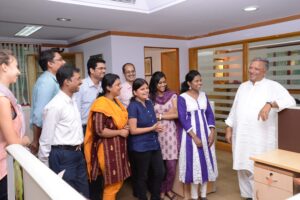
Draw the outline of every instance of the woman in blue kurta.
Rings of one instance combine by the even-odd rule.
[[[128,114],[130,131],[130,135],[128,139],[128,144],[133,176],[133,185],[134,195],[140,200],[147,200],[147,183],[149,183],[151,196],[151,200],[160,200],[160,189],[164,174],[164,168],[160,146],[158,139],[158,132],[162,132],[163,128],[157,121],[156,116],[152,102],[148,98],[149,94],[148,83],[143,79],[138,78],[134,81],[132,86],[133,96],[128,107]],[[151,176],[148,177],[149,171],[151,168]]]
[[[214,115],[208,100],[204,92],[200,91],[202,84],[201,74],[195,70],[191,70],[186,76],[181,89],[181,94],[178,99],[178,115],[180,123],[182,127],[180,137],[179,168],[179,180],[186,184],[191,184],[191,197],[194,199],[198,199],[198,185],[201,184],[201,199],[206,199],[206,190],[208,181],[214,181],[218,175],[214,144],[213,146],[215,135],[215,126]]]

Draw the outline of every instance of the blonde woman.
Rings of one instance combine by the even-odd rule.
[[[0,50],[0,113],[0,175],[0,199],[3,200],[7,199],[7,171],[6,160],[7,154],[5,150],[5,146],[12,144],[21,144],[27,146],[30,142],[27,136],[24,136],[25,131],[25,127],[23,116],[20,105],[18,105],[15,97],[11,91],[9,90],[9,86],[14,83],[15,83],[20,73],[18,68],[18,64],[16,59],[13,55],[11,51],[7,50]]]

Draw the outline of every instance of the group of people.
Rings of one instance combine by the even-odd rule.
[[[215,122],[213,110],[206,95],[202,90],[202,79],[199,71],[193,70],[187,73],[181,87],[180,96],[168,89],[166,75],[160,71],[153,73],[149,85],[145,79],[136,78],[135,66],[131,63],[124,64],[122,68],[125,79],[123,84],[117,74],[107,73],[104,59],[91,57],[87,63],[88,78],[81,80],[79,69],[65,63],[57,48],[41,51],[39,62],[44,72],[38,79],[33,90],[30,122],[33,129],[34,138],[31,144],[25,133],[22,111],[8,85],[15,83],[20,73],[17,66],[17,61],[10,51],[0,49],[0,160],[1,164],[0,173],[0,199],[7,199],[6,156],[5,146],[15,143],[30,147],[31,152],[56,173],[61,175],[66,182],[88,199],[96,199],[113,200],[127,178],[131,176],[133,195],[140,200],[147,200],[147,191],[151,192],[151,200],[158,200],[166,198],[173,200],[178,198],[172,190],[176,174],[176,166],[178,165],[178,176],[179,181],[190,185],[191,198],[206,200],[207,182],[216,180],[218,173],[214,143],[215,139]],[[249,80],[239,87],[231,110],[227,119],[226,140],[232,144],[233,151],[234,169],[238,171],[239,184],[242,197],[251,199],[253,195],[253,164],[248,157],[276,148],[277,142],[277,112],[296,103],[287,91],[278,83],[264,78],[268,67],[268,60],[257,58],[252,61],[249,68]]]

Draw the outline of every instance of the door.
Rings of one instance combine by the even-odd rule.
[[[180,89],[179,74],[179,66],[178,49],[174,50],[176,51],[172,51],[162,52],[161,55],[161,71],[165,74],[167,78],[167,82],[169,89],[175,92],[179,93]]]

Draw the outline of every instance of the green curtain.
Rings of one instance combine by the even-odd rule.
[[[16,97],[18,101],[19,104],[24,105],[28,105],[30,101],[27,77],[28,77],[28,73],[32,73],[34,72],[29,72],[27,66],[27,55],[30,54],[37,54],[40,50],[40,45],[36,44],[27,44],[7,43],[0,43],[0,48],[3,49],[10,49],[14,54],[16,56],[21,74],[18,79],[16,83],[17,84],[12,84],[10,88]]]

